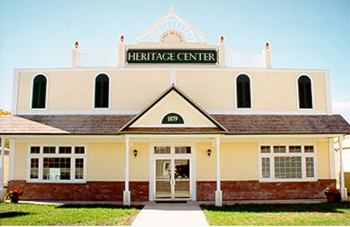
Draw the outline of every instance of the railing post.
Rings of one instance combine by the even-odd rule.
[[[73,48],[72,55],[72,67],[79,67],[80,65],[80,56],[79,43],[77,42],[75,42],[75,47]]]
[[[125,52],[124,36],[123,35],[120,37],[119,50],[119,59],[118,66],[120,67],[124,67],[125,65],[125,54],[126,50]]]
[[[220,41],[218,45],[219,47],[219,67],[225,67],[225,44],[223,43],[224,39],[224,38],[222,35],[220,38]]]
[[[265,49],[263,50],[264,66],[266,68],[271,68],[271,53],[269,49],[269,45],[267,42],[265,45]]]

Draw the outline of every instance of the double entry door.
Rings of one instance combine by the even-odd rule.
[[[189,156],[191,151],[191,147],[167,147],[169,154],[162,154],[155,158],[155,200],[187,200],[191,199],[191,159]],[[157,148],[158,149],[164,149],[164,147],[155,147],[155,152]]]

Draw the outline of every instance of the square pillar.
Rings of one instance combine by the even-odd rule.
[[[342,143],[343,137],[339,137],[339,147],[340,163],[340,186],[341,200],[346,201],[347,199],[347,188],[345,187],[344,176],[344,168],[343,164],[342,149]]]
[[[220,140],[218,136],[216,139],[216,148],[217,168],[217,190],[215,192],[215,206],[222,206],[222,199],[221,182],[220,164]]]
[[[131,204],[131,199],[129,187],[129,137],[126,137],[126,158],[125,175],[125,189],[123,193],[123,205],[130,206]]]

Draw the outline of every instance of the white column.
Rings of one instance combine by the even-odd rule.
[[[123,193],[123,204],[129,206],[130,206],[130,199],[129,182],[129,137],[126,137],[126,158],[125,175],[125,191]]]
[[[342,148],[342,143],[343,137],[339,137],[339,147],[340,163],[340,186],[341,196],[342,200],[347,200],[347,188],[345,188],[344,177],[344,169],[343,165]]]
[[[218,136],[216,139],[216,147],[217,169],[217,190],[215,192],[215,205],[218,206],[222,206],[222,195],[221,186],[220,169],[220,140]]]
[[[5,145],[5,138],[3,137],[1,137],[1,165],[0,186],[1,193],[0,194],[1,198],[0,196],[0,202],[3,202],[4,192],[4,186],[3,182],[4,178],[4,161]]]

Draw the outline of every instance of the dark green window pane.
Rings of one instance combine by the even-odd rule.
[[[109,100],[109,80],[108,76],[104,74],[101,74],[96,78],[95,83],[95,108],[108,108]]]
[[[298,80],[299,99],[299,108],[313,108],[312,99],[311,81],[309,77],[305,76],[301,76]]]
[[[237,77],[237,107],[240,108],[249,108],[251,107],[250,86],[250,80],[248,76],[244,75],[241,75]]]
[[[32,103],[32,108],[45,108],[46,98],[46,87],[47,81],[45,76],[43,75],[40,75],[36,76],[33,82],[33,86]]]

